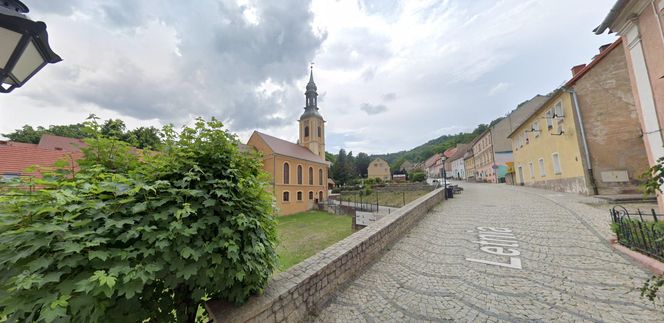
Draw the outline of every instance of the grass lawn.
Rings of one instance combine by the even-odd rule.
[[[375,204],[377,199],[380,206],[401,207],[430,192],[432,192],[427,190],[418,190],[416,191],[390,192],[373,192],[371,195],[361,196],[362,202]],[[339,200],[355,202],[354,201],[360,202],[360,196],[357,194],[342,194]]]
[[[279,244],[277,247],[277,252],[280,262],[278,270],[283,272],[287,269],[348,236],[352,233],[352,218],[348,216],[334,215],[329,213],[317,211],[309,211],[281,217],[277,217],[277,232],[279,239]]]

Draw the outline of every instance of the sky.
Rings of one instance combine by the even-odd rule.
[[[8,133],[26,124],[37,126],[79,123],[92,113],[103,119],[122,118],[129,127],[190,124],[196,117],[217,117],[244,142],[255,129],[294,142],[298,137],[297,121],[305,104],[304,92],[312,61],[319,95],[318,105],[326,123],[326,150],[336,153],[339,149],[378,154],[410,149],[442,135],[468,131],[505,114],[533,96],[552,91],[571,77],[570,67],[589,62],[602,45],[615,41],[615,35],[593,35],[592,30],[601,22],[615,1],[611,0],[454,0],[444,1],[389,0],[377,1],[351,0],[198,0],[194,2],[169,0],[23,0],[30,8],[30,18],[47,22],[51,47],[64,61],[46,67],[21,88],[0,96],[0,133]]]

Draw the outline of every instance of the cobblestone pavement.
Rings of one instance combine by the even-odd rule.
[[[606,241],[610,236],[608,211],[588,205],[597,202],[588,197],[498,184],[463,184],[465,191],[437,207],[344,290],[340,291],[327,307],[311,320],[322,322],[444,321],[511,321],[664,322],[664,312],[641,298],[639,288],[649,276],[648,272],[612,250]],[[514,255],[518,251],[519,256],[495,255],[499,253]],[[482,263],[492,261],[502,265]]]

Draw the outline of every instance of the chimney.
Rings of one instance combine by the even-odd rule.
[[[571,69],[573,78],[575,76],[582,70],[586,67],[586,64],[582,64],[580,65],[573,66]]]
[[[610,46],[612,45],[610,44],[605,44],[599,47],[599,52],[601,53],[605,50]]]

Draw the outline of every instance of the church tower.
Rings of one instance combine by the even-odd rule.
[[[322,116],[318,111],[317,102],[317,87],[313,79],[313,66],[310,73],[310,78],[306,88],[305,96],[306,100],[305,110],[299,120],[299,144],[307,148],[316,155],[320,156],[322,160],[325,160],[325,133],[324,124],[325,122]]]

